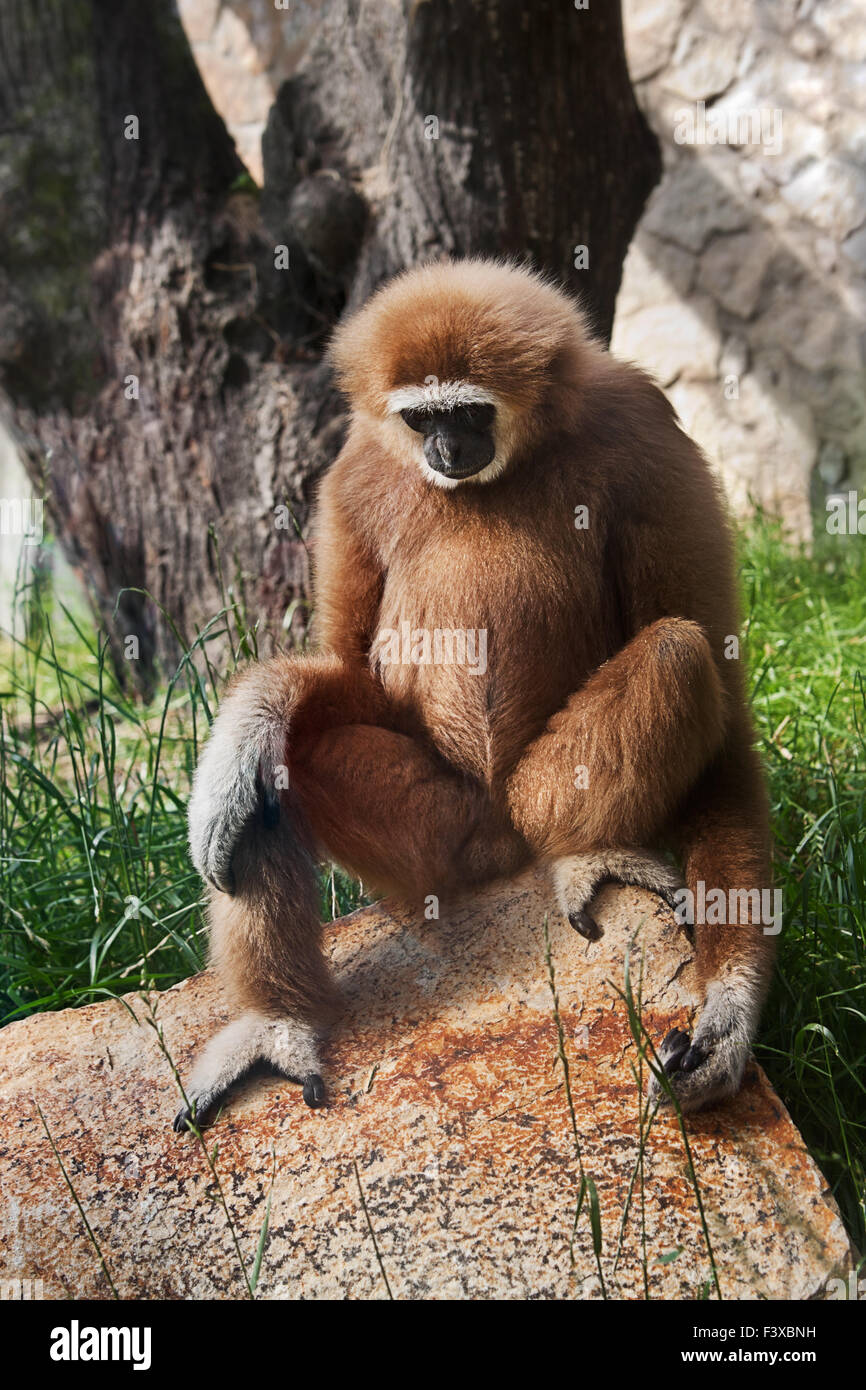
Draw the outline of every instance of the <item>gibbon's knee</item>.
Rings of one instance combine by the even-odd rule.
[[[538,855],[546,858],[603,846],[636,845],[653,841],[718,748],[723,736],[725,715],[723,686],[702,627],[684,619],[662,619],[640,631],[626,647],[599,669],[550,721],[542,734],[529,747],[508,780],[508,804],[515,824]]]
[[[223,893],[232,893],[238,885],[234,855],[245,826],[258,820],[273,821],[279,817],[279,792],[288,785],[291,743],[314,737],[321,730],[337,724],[361,721],[375,723],[386,711],[385,694],[366,668],[351,666],[332,654],[311,656],[281,656],[265,664],[253,666],[236,677],[224,698],[196,770],[189,807],[189,841],[194,864],[204,878]]]

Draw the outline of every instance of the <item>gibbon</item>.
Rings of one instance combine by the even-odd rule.
[[[681,879],[661,854],[678,855],[687,886],[739,892],[748,905],[738,925],[695,924],[696,957],[703,1002],[693,1037],[675,1031],[659,1049],[681,1107],[695,1110],[738,1090],[772,969],[772,937],[762,930],[754,891],[770,887],[768,805],[738,660],[725,656],[739,627],[731,534],[716,482],[660,390],[637,369],[614,360],[592,337],[577,305],[540,275],[508,263],[468,260],[427,264],[395,279],[338,329],[331,354],[352,410],[346,443],[320,489],[314,559],[318,653],[281,655],[236,676],[225,695],[195,775],[189,818],[192,859],[210,886],[211,953],[237,1017],[204,1049],[174,1127],[204,1115],[254,1062],[264,1059],[301,1084],[308,1105],[324,1103],[318,1039],[338,1010],[338,996],[322,954],[317,862],[327,856],[376,889],[408,901],[510,874],[536,860],[549,866],[563,913],[590,939],[599,934],[588,907],[595,889],[608,877],[642,884],[670,898]],[[485,634],[485,661],[454,660],[454,634]]]

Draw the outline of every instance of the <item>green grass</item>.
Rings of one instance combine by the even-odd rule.
[[[741,564],[752,699],[770,784],[778,885],[784,894],[778,965],[756,1052],[829,1181],[857,1246],[866,1246],[866,739],[866,546],[863,536],[818,537],[812,558],[784,547],[775,528],[766,523],[754,525],[741,543]]]
[[[177,980],[202,967],[205,954],[201,885],[189,861],[185,835],[185,806],[198,745],[218,704],[218,687],[208,657],[211,644],[228,632],[235,660],[255,643],[230,599],[152,704],[144,706],[119,687],[90,618],[61,609],[49,621],[40,585],[23,595],[20,631],[0,644],[0,1021]],[[760,738],[770,780],[777,853],[777,881],[785,895],[779,966],[756,1052],[825,1173],[856,1243],[866,1247],[866,779],[864,773],[866,642],[866,542],[860,537],[819,537],[813,556],[789,549],[771,524],[758,521],[742,536],[740,562],[746,623],[744,647]],[[326,915],[335,916],[359,904],[359,890],[345,878],[324,873],[321,886]]]
[[[59,605],[51,618],[28,591],[21,593],[22,629],[0,643],[0,1024],[37,1010],[56,1009],[146,987],[165,987],[204,967],[206,951],[202,884],[190,861],[186,841],[186,804],[199,744],[218,706],[218,682],[207,649],[229,633],[234,665],[255,639],[236,625],[239,613],[231,603],[216,617],[153,702],[145,706],[120,687],[113,673],[104,640],[87,616]],[[329,872],[322,877],[323,910],[328,918],[350,910],[362,900],[358,887],[342,875]]]

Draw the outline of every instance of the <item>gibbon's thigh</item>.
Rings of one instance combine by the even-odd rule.
[[[447,765],[432,748],[405,734],[370,725],[349,725],[328,730],[292,749],[291,784],[320,846],[335,860],[377,890],[416,900],[440,890],[481,882],[516,870],[529,861],[528,848],[501,811],[496,810],[485,788]]]
[[[538,856],[548,858],[605,847],[652,844],[720,745],[724,726],[724,705],[721,681],[702,627],[684,619],[662,619],[641,630],[617,655],[601,666],[550,720],[542,734],[531,743],[508,780],[507,800],[512,820]]]

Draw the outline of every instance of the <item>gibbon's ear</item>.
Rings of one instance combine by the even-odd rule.
[[[431,382],[472,382],[522,414],[539,404],[556,378],[568,375],[555,364],[567,361],[572,382],[580,375],[581,359],[600,350],[591,340],[582,311],[568,296],[535,272],[512,264],[475,259],[432,263],[402,274],[376,293],[365,306],[337,328],[329,351],[340,384],[355,408],[382,419],[387,413],[389,396],[397,389]]]

